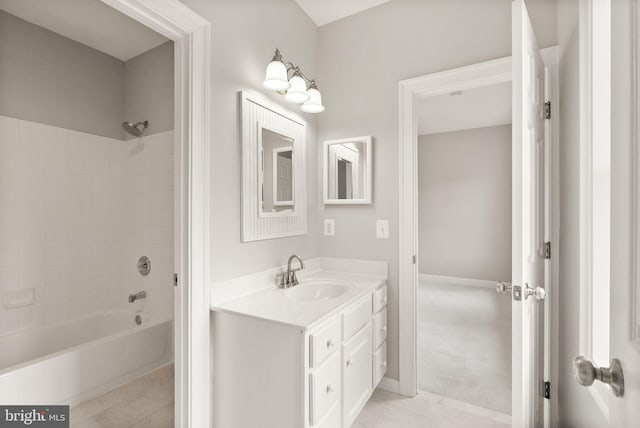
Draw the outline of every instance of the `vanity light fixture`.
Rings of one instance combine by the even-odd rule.
[[[293,103],[301,104],[301,110],[308,113],[320,113],[326,109],[322,104],[322,96],[316,85],[315,80],[311,79],[304,75],[300,68],[290,62],[284,62],[279,50],[277,48],[273,57],[267,67],[263,84],[265,88],[275,91],[285,96],[286,100]]]

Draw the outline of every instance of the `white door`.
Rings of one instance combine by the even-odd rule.
[[[640,164],[638,144],[639,114],[638,85],[640,81],[637,65],[639,50],[638,32],[640,28],[640,14],[637,0],[615,0],[611,2],[612,8],[612,88],[611,193],[611,217],[614,221],[611,230],[611,262],[610,357],[619,359],[624,374],[624,394],[619,398],[610,393],[609,406],[609,426],[617,428],[637,426],[640,422],[640,223],[640,175],[638,171]]]
[[[544,283],[545,279],[544,238],[544,184],[545,110],[544,105],[545,71],[529,16],[523,0],[514,0],[512,4],[512,75],[513,81],[512,116],[512,198],[513,202],[512,215],[512,404],[512,423],[514,427],[541,427],[544,423]]]

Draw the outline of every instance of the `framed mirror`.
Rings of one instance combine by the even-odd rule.
[[[306,124],[301,118],[258,94],[254,94],[243,91],[240,95],[241,100],[242,178],[242,241],[245,242],[305,234],[307,230],[306,209],[305,168],[305,136]]]
[[[323,147],[323,191],[325,204],[371,204],[372,186],[372,136],[359,137],[325,141]]]

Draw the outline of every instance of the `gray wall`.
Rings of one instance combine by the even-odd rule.
[[[21,119],[113,138],[122,138],[121,126],[124,90],[122,77],[124,66],[122,61],[6,13],[0,10],[0,115]]]
[[[173,98],[174,94],[173,41],[168,42],[135,57],[125,62],[4,12],[0,10],[0,115],[118,139],[133,138],[122,130],[121,121],[150,120],[150,127],[145,135],[173,130]]]
[[[398,174],[398,81],[404,79],[483,61],[509,56],[511,52],[511,2],[503,0],[432,0],[428,1],[395,0],[321,27],[318,63],[319,67],[318,82],[327,110],[319,116],[320,141],[360,135],[373,135],[374,180],[373,205],[354,207],[324,206],[320,217],[336,219],[336,237],[321,237],[323,255],[388,261],[390,266],[389,297],[389,359],[388,376],[397,379],[398,373]],[[556,44],[556,3],[548,0],[531,0],[534,29],[540,36],[540,47]],[[390,219],[390,240],[375,239],[375,219]],[[320,164],[322,159],[319,151],[315,161]]]
[[[262,88],[265,69],[277,46],[285,59],[297,64],[310,76],[316,76],[318,29],[293,0],[248,1],[226,0],[183,0],[184,3],[212,23],[212,123],[211,150],[211,272],[214,282],[267,269],[286,262],[289,255],[298,253],[303,259],[319,255],[318,233],[320,229],[318,213],[321,195],[318,191],[318,161],[316,116],[303,114],[297,106],[285,102],[283,97]],[[307,173],[308,235],[246,243],[240,243],[240,143],[239,122],[240,114],[238,94],[239,90],[252,90],[266,95],[284,107],[305,117],[307,121]]]
[[[511,125],[503,125],[476,129],[419,136],[419,180],[418,184],[419,210],[419,273],[488,280],[511,280]]]
[[[124,64],[124,109],[123,120],[137,122],[149,119],[150,125],[144,135],[149,135],[174,129],[174,41],[170,41],[128,60]],[[124,139],[135,138],[123,131]]]
[[[559,317],[558,408],[559,427],[593,428],[608,426],[587,389],[577,384],[572,375],[572,359],[578,355],[579,325],[579,155],[580,136],[579,132],[579,51],[578,28],[578,0],[560,0],[558,4],[558,29],[560,52],[560,108],[559,112],[560,134],[560,203],[559,294],[560,306]]]

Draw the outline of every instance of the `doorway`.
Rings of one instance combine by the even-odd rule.
[[[511,281],[511,138],[511,81],[498,84],[417,99],[418,145],[418,287],[417,293],[418,389],[503,414],[503,420],[510,421],[511,405],[511,301],[495,292],[496,282]]]
[[[400,82],[400,149],[399,278],[399,340],[400,344],[399,393],[413,397],[418,391],[418,279],[420,258],[418,232],[418,100],[423,97],[433,97],[512,81],[512,59],[508,57],[406,80]],[[512,188],[519,190],[512,193],[512,202],[517,196],[522,203],[513,204],[512,219],[518,219],[518,233],[513,234],[513,241],[512,270],[516,260],[520,266],[530,263],[536,263],[536,285],[553,294],[553,285],[557,276],[557,253],[545,251],[546,242],[557,242],[557,172],[557,132],[553,126],[552,94],[557,93],[557,49],[553,47],[541,51],[543,59],[536,60],[537,84],[524,86],[523,59],[513,65],[521,77],[513,82],[513,105],[519,104],[518,114],[535,114],[545,124],[536,128],[537,138],[525,141],[543,141],[545,144],[529,144],[525,153],[519,145],[512,145],[513,173],[518,180],[512,182]],[[515,284],[515,293],[512,299],[512,315],[519,321],[512,325],[512,352],[512,417],[516,421],[536,419],[535,426],[549,424],[549,417],[552,413],[554,395],[548,400],[544,399],[546,382],[553,374],[556,348],[551,343],[556,340],[550,333],[556,324],[558,306],[528,284]],[[514,26],[523,29],[520,33],[527,41],[534,38],[526,13],[519,13],[523,2],[515,2]],[[517,123],[519,133],[514,130],[513,138],[520,141],[524,136],[521,117]],[[527,48],[527,53],[541,58],[536,49]],[[533,349],[536,355],[521,359],[521,355],[533,355]],[[504,284],[510,295],[511,284]],[[553,391],[556,386],[551,382],[548,387]],[[546,208],[534,213],[541,205]],[[527,235],[523,241],[523,229]]]

